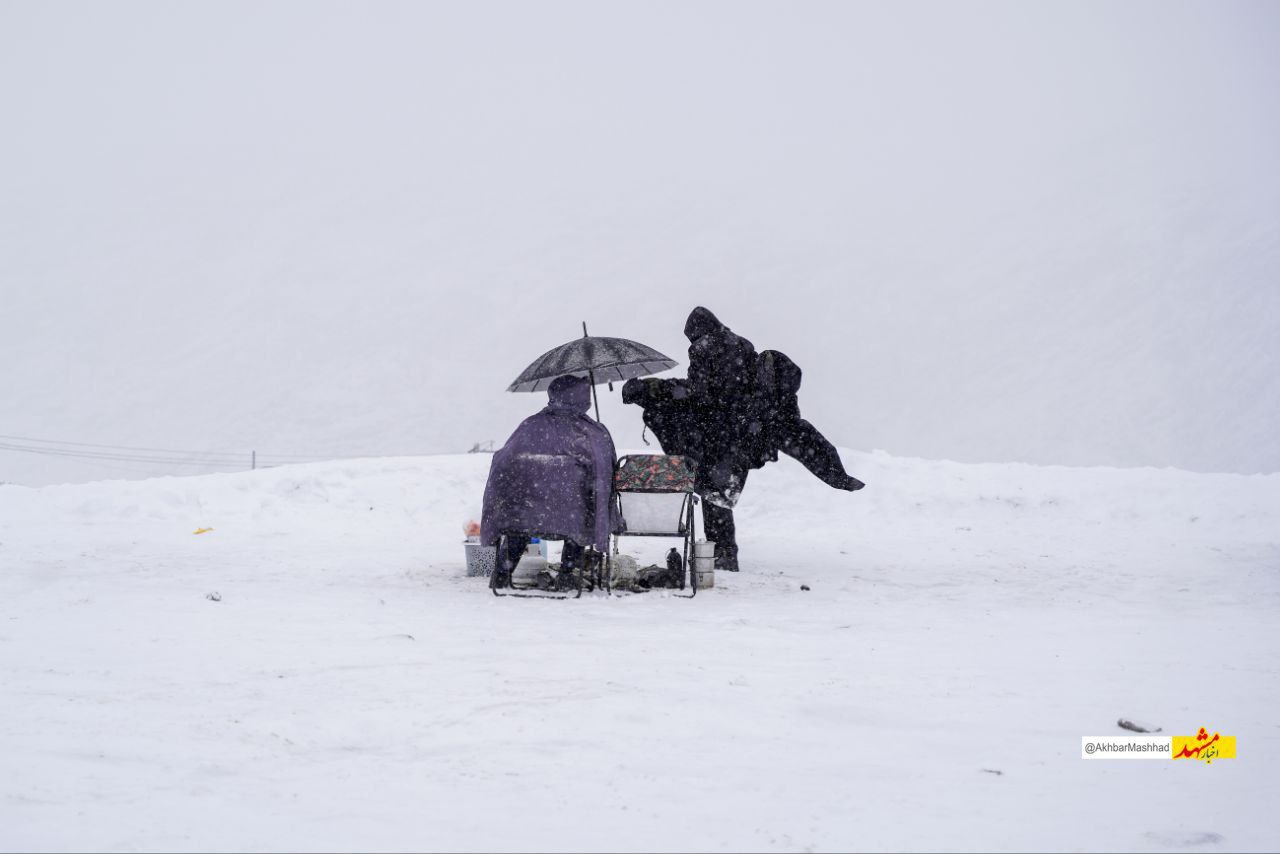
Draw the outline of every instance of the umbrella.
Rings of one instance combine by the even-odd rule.
[[[545,353],[528,366],[508,388],[508,392],[533,392],[545,390],[556,377],[568,375],[589,377],[593,387],[600,382],[617,382],[661,372],[675,367],[677,362],[650,347],[628,339],[596,336],[589,336],[584,322],[582,337],[563,344]]]

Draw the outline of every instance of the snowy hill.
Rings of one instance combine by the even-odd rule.
[[[31,488],[0,485],[0,677],[7,701],[0,715],[0,849],[801,850],[860,849],[1275,850],[1280,683],[1274,652],[1280,592],[1280,476],[1198,475],[1175,470],[966,465],[845,452],[847,466],[870,484],[860,494],[833,493],[789,461],[755,472],[738,517],[744,570],[688,602],[662,593],[561,602],[498,600],[463,572],[460,524],[475,513],[489,458],[483,455],[351,460],[232,474]],[[1081,761],[1080,736],[1116,734],[1120,715],[1149,720],[1178,735],[1210,726],[1239,737],[1240,759],[1203,764]]]
[[[249,11],[219,4],[64,6],[22,1],[0,6],[0,302],[0,435],[55,440],[60,454],[0,447],[0,480],[30,484],[218,470],[200,462],[212,452],[320,458],[457,452],[507,434],[534,402],[501,391],[535,357],[580,331],[635,338],[685,362],[684,316],[704,304],[760,347],[784,350],[804,369],[803,412],[838,444],[928,458],[1256,472],[1280,471],[1280,125],[1275,4],[941,4],[925,13],[895,4],[579,4],[389,4],[371,8],[281,1]],[[71,456],[72,442],[181,449],[183,464]],[[639,443],[640,415],[605,392],[602,412],[621,443]]]

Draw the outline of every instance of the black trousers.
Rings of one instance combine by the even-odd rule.
[[[718,506],[704,499],[701,503],[705,539],[715,542],[715,569],[723,571],[738,572],[738,546],[736,542],[736,527],[732,509]],[[740,480],[741,486],[745,488],[745,481],[749,472],[744,468],[733,472]]]
[[[834,488],[848,490],[862,484],[847,473],[836,449],[811,423],[801,417],[778,426],[774,437],[777,449],[800,462],[807,469],[825,483]]]

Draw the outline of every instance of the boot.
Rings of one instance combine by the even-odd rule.
[[[723,549],[717,544],[715,551],[714,565],[716,571],[735,572],[739,571],[736,546]]]
[[[579,578],[572,569],[562,569],[557,575],[555,581],[555,590],[559,592],[565,592],[578,590],[579,584]]]

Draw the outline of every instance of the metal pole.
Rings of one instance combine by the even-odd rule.
[[[256,471],[256,449],[251,452],[251,469]]]
[[[589,376],[593,401],[595,406],[596,419],[598,423],[601,423],[596,386],[594,378],[594,372],[589,369]],[[585,321],[583,321],[583,338],[589,338]]]
[[[596,391],[594,376],[594,372],[589,370],[589,376],[591,384],[592,395],[595,406],[596,419],[599,424],[601,422],[599,410],[598,399]]]

